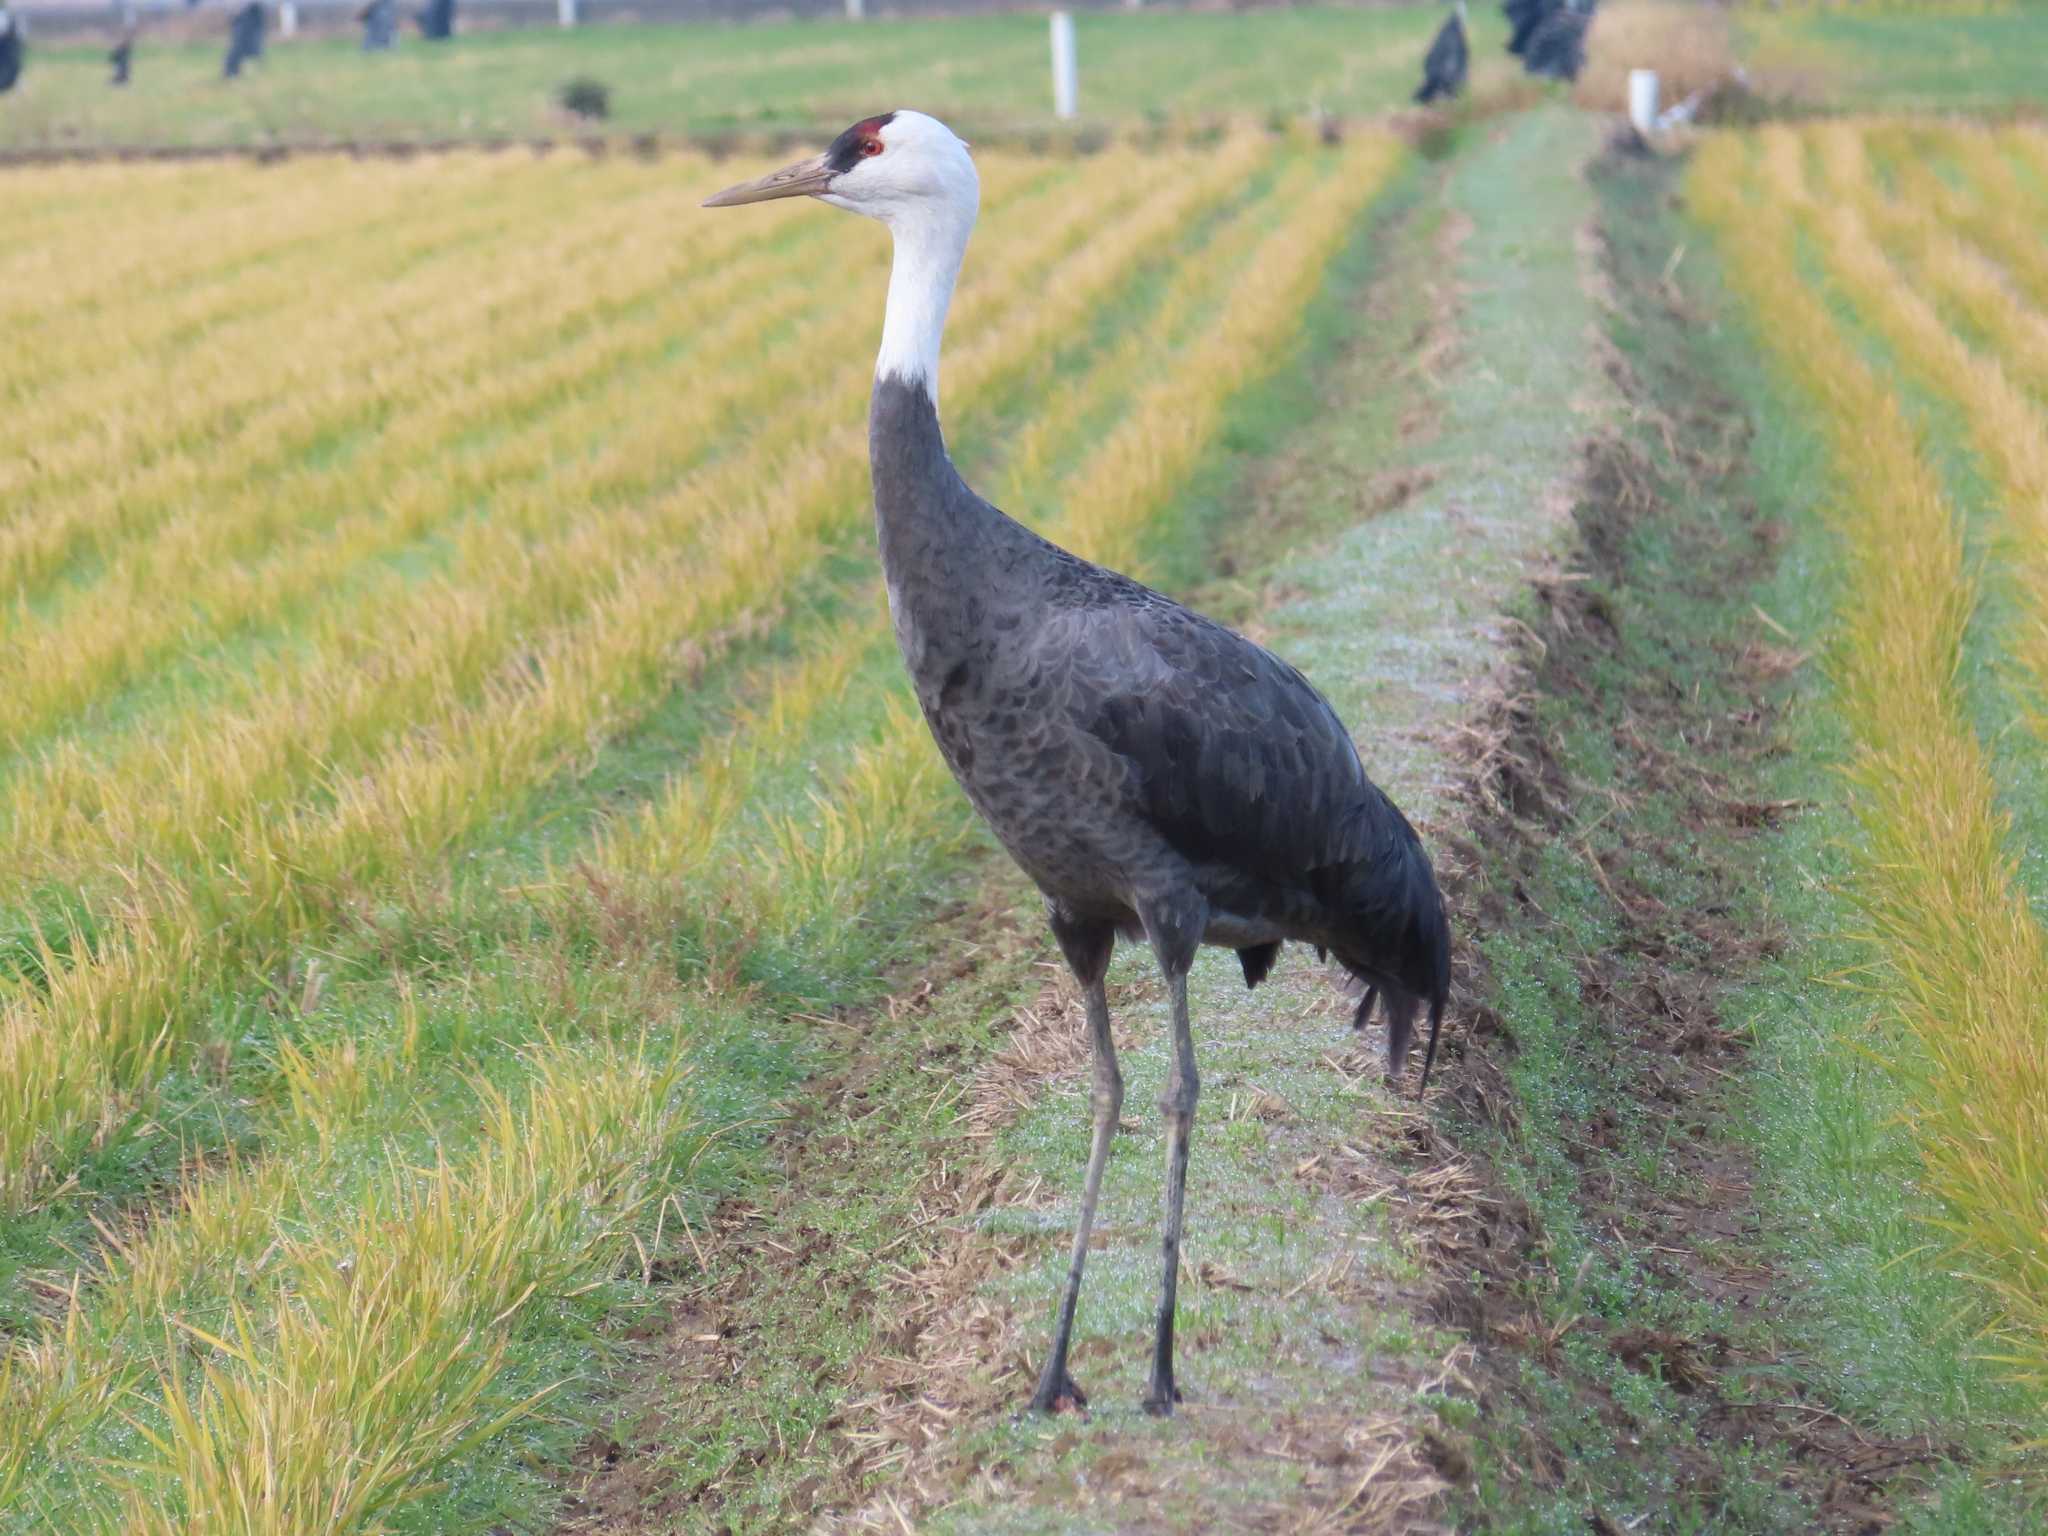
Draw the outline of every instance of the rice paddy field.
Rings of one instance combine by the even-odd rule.
[[[115,98],[80,48],[0,99],[0,148],[289,145],[275,158],[71,159],[0,168],[0,1533],[1312,1530],[2027,1533],[2048,1527],[2048,777],[2048,131],[2008,111],[2038,14],[1704,13],[1638,4],[1587,78],[1610,82],[1662,36],[1755,66],[1756,92],[1650,157],[1615,152],[1599,92],[1522,83],[1488,14],[1464,104],[1402,112],[1437,7],[1084,17],[1084,130],[1040,118],[1042,17],[484,35],[386,61],[299,39],[229,98],[195,43]],[[1135,1411],[1153,1300],[1165,997],[1135,951],[1110,978],[1131,1090],[1081,1310],[1088,1415],[1020,1419],[1064,1257],[1088,1126],[1080,1014],[1036,907],[943,770],[902,675],[873,552],[864,413],[891,249],[881,228],[803,203],[705,214],[705,194],[780,161],[729,136],[842,127],[878,90],[981,126],[982,213],[946,336],[948,444],[970,484],[1050,538],[1198,604],[1301,664],[1437,857],[1460,940],[1449,1049],[1427,1103],[1389,1091],[1340,991],[1300,954],[1251,995],[1224,954],[1194,978],[1204,1077],[1180,1307],[1187,1403],[1167,1422]],[[456,145],[401,156],[318,153],[332,139],[483,140],[563,131],[547,93],[575,72],[610,76],[650,149]],[[1918,60],[1897,91],[1861,84],[1889,49]]]
[[[697,215],[716,166],[470,158],[265,174],[225,225],[208,168],[25,172],[12,188],[31,210],[8,267],[11,292],[41,296],[7,382],[22,442],[49,445],[7,463],[9,917],[0,1190],[19,1264],[84,1240],[98,1200],[162,1183],[163,1218],[119,1240],[88,1296],[62,1297],[24,1268],[8,1298],[15,1327],[52,1330],[9,1358],[0,1483],[31,1527],[133,1529],[179,1488],[189,1513],[275,1496],[345,1529],[374,1528],[433,1466],[505,1416],[505,1338],[614,1272],[704,1134],[676,1057],[686,1035],[768,996],[822,1008],[876,958],[875,901],[924,877],[967,828],[900,682],[865,538],[862,408],[875,315],[843,294],[885,274],[886,237],[779,210],[746,222]],[[986,159],[982,260],[959,294],[946,384],[970,428],[957,451],[1012,506],[1076,547],[1139,570],[1235,388],[1297,323],[1335,249],[1403,158],[1395,140],[1370,133],[1336,156],[1263,135],[1189,151]],[[646,923],[649,952],[622,971],[581,961],[589,923]],[[131,238],[107,245],[98,209],[118,190]],[[282,1442],[304,1487],[268,1489]],[[75,365],[115,354],[136,360],[123,376]]]

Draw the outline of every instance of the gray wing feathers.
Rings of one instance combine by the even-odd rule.
[[[1083,726],[1128,765],[1138,806],[1170,845],[1195,864],[1223,863],[1296,881],[1315,869],[1372,856],[1381,806],[1391,809],[1367,777],[1349,735],[1328,704],[1296,669],[1242,637],[1148,592],[1153,602],[1089,613],[1089,643],[1069,653],[1089,658],[1088,677],[1075,679]]]

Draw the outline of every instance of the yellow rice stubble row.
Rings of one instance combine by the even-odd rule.
[[[303,263],[275,274],[292,312],[294,346],[279,347],[276,318],[266,312],[212,326],[167,362],[164,337],[103,336],[64,353],[72,372],[69,394],[39,393],[24,403],[11,426],[38,447],[32,465],[0,464],[22,487],[11,526],[1,521],[0,553],[17,540],[40,552],[73,524],[149,527],[149,509],[209,495],[293,465],[306,451],[345,429],[389,415],[384,399],[364,387],[367,377],[399,388],[442,377],[548,318],[514,306],[515,297],[541,289],[540,310],[560,309],[565,320],[604,312],[598,297],[546,270],[550,261],[601,285],[612,280],[604,260],[626,236],[665,233],[678,282],[695,266],[716,266],[738,246],[772,245],[779,225],[767,219],[742,232],[718,229],[699,216],[694,195],[715,176],[711,166],[691,165],[535,172],[533,186],[487,187],[482,218],[451,228],[438,208],[407,231],[396,261],[373,238],[345,241],[338,252],[309,251]],[[0,558],[0,589],[33,583],[36,573],[10,554]],[[133,358],[123,371],[79,372],[77,356]],[[995,197],[1005,195],[1004,175],[1043,178],[1043,167],[997,169]],[[154,309],[131,301],[116,317],[130,322]],[[112,499],[120,521],[102,510],[96,523],[89,509]],[[111,415],[109,400],[139,407]],[[63,527],[46,531],[53,507]]]
[[[276,303],[275,280],[327,246],[333,255],[358,242],[393,256],[435,229],[457,230],[494,211],[507,180],[504,173],[475,157],[453,156],[438,182],[420,171],[401,179],[362,165],[316,171],[298,166],[277,170],[217,164],[180,228],[130,222],[119,191],[103,192],[99,217],[47,232],[32,243],[10,247],[0,265],[34,275],[31,286],[0,299],[0,311],[37,344],[0,362],[0,385],[43,384],[64,374],[71,359],[47,345],[79,341],[110,321],[171,332],[233,319],[250,302]],[[35,193],[10,172],[6,184],[29,214]],[[106,234],[110,215],[120,217],[120,239]]]
[[[557,417],[462,465],[462,474],[402,481],[393,499],[402,518],[441,506],[448,483],[463,497],[490,501],[490,516],[464,522],[450,543],[445,575],[409,585],[396,573],[313,616],[300,649],[228,676],[214,699],[165,721],[110,755],[62,741],[8,785],[1,822],[37,829],[14,845],[20,879],[81,880],[137,854],[180,865],[215,858],[237,824],[260,817],[337,773],[356,771],[396,730],[427,727],[453,710],[540,627],[568,621],[646,547],[681,538],[723,506],[698,493],[703,476],[745,466],[749,419],[785,436],[799,425],[773,413],[773,404],[800,389],[810,353],[789,346],[769,366],[708,372],[703,386],[661,411],[646,411],[641,381],[623,374]],[[733,268],[704,294],[726,315],[708,334],[729,355],[754,355],[779,318],[804,309],[816,284],[778,280],[753,307],[734,303],[772,264]],[[1094,196],[1113,195],[1104,185],[1089,197],[1076,192],[1072,214],[1046,220],[1028,197],[990,222],[999,233],[1020,222],[1005,270],[1022,282],[1077,243]],[[826,310],[823,334],[852,357],[869,317],[844,305]],[[693,457],[714,459],[709,468],[642,500],[649,485],[673,478]],[[970,321],[992,295],[986,290],[963,301]],[[841,255],[837,276],[860,267]],[[563,507],[580,508],[577,520],[564,523]],[[612,433],[594,453],[582,444]]]
[[[172,217],[218,195],[203,173],[214,169],[176,161],[151,166],[152,174],[139,174],[136,165],[100,161],[11,166],[7,183],[20,210],[11,226],[21,237],[0,250],[0,315],[11,316],[33,307],[12,278],[46,269],[48,246],[71,237],[87,225],[104,228],[108,206],[119,205],[136,230],[154,235],[155,221]]]
[[[745,345],[814,302],[815,279],[834,254],[817,240],[765,258],[754,241],[706,251],[705,277],[665,284],[673,260],[650,239],[614,241],[599,291],[560,305],[538,298],[506,332],[482,322],[501,303],[531,298],[548,280],[535,272],[494,285],[469,319],[478,344],[458,358],[394,375],[390,387],[372,392],[356,369],[331,380],[325,395],[344,408],[391,418],[362,452],[316,469],[257,474],[210,495],[193,481],[208,478],[207,462],[238,457],[233,443],[187,458],[186,484],[144,496],[117,486],[92,501],[127,512],[154,499],[176,509],[154,519],[150,536],[126,540],[99,577],[34,610],[19,610],[0,661],[0,742],[26,749],[38,733],[92,712],[94,704],[171,653],[190,653],[219,638],[264,628],[328,602],[354,602],[350,573],[402,550],[522,481],[542,476],[634,409],[649,372],[682,337],[685,351],[733,342]],[[660,300],[637,305],[636,324],[593,325],[568,346],[547,341],[576,317],[659,292]],[[750,267],[788,285],[788,303],[772,313],[735,307]],[[515,442],[481,449],[470,440],[506,421],[520,423]],[[378,344],[401,356],[434,343],[400,337]],[[299,437],[310,441],[333,421],[316,414]]]
[[[1883,124],[1864,135],[1870,150],[1890,166],[1896,195],[1873,204],[1894,244],[1905,242],[1989,342],[2040,398],[2048,401],[2048,363],[2043,357],[2048,325],[2048,245],[2040,236],[2040,219],[2021,208],[2017,180],[2002,151],[2006,132],[1944,125],[1917,131]],[[1960,169],[1967,186],[1956,187],[1927,165],[1920,147],[1928,141]]]
[[[16,408],[39,406],[44,392],[90,354],[109,372],[131,371],[163,359],[154,351],[169,341],[275,315],[304,297],[280,286],[281,279],[310,261],[394,272],[432,243],[496,224],[513,212],[503,205],[507,176],[482,163],[458,158],[440,185],[421,177],[399,180],[357,167],[338,184],[329,173],[216,169],[216,176],[243,179],[215,186],[212,201],[183,229],[124,229],[120,240],[107,240],[104,219],[43,243],[36,253],[45,268],[20,295],[23,344],[0,363],[0,397],[12,396]],[[117,350],[90,350],[126,336],[149,349],[141,357]]]
[[[2037,1216],[2048,1204],[2048,1173],[2035,1154],[2048,1140],[2048,1051],[2040,1025],[2041,998],[2048,995],[2048,950],[2018,882],[1986,752],[1969,726],[1956,681],[1963,638],[1975,599],[1957,519],[1896,394],[1860,353],[1798,271],[1796,212],[1809,201],[1803,182],[1803,141],[1792,131],[1759,134],[1763,175],[1751,181],[1743,138],[1721,134],[1704,145],[1688,182],[1691,205],[1717,233],[1733,282],[1757,317],[1757,330],[1788,375],[1819,404],[1838,491],[1831,508],[1848,577],[1832,674],[1854,738],[1853,806],[1864,834],[1853,887],[1881,961],[1884,1010],[1904,1031],[1884,1051],[1907,1096],[1906,1114],[1958,1265],[1988,1286],[2005,1311],[1998,1332],[2014,1370],[2038,1380],[2048,1373],[2048,1241]]]
[[[2040,230],[2048,218],[2048,204],[2029,190],[2012,162],[2045,141],[2040,131],[2010,126],[1996,129],[1965,125],[1874,123],[1866,134],[1873,149],[1886,155],[1901,199],[1937,211],[1953,232],[1997,266],[2029,304],[2048,309],[2048,250],[2044,250]],[[1927,163],[1930,153],[1948,160],[1967,186],[1957,186]]]
[[[292,345],[280,347],[277,322],[269,319],[206,336],[172,372],[175,395],[161,402],[161,356],[148,356],[127,378],[81,380],[72,422],[22,423],[43,445],[20,485],[26,509],[0,530],[0,587],[31,590],[79,557],[110,558],[179,510],[238,527],[222,499],[262,492],[324,443],[387,421],[400,435],[417,428],[395,413],[410,395],[458,380],[523,335],[543,342],[550,323],[565,325],[601,315],[617,290],[603,259],[662,207],[664,197],[614,198],[589,213],[593,230],[574,229],[479,276],[492,251],[525,218],[543,221],[574,212],[578,202],[553,203],[563,184],[541,186],[530,209],[501,213],[471,239],[423,246],[424,256],[395,280],[367,290],[348,289],[290,332]],[[771,229],[742,238],[707,230],[694,220],[664,270],[676,270],[695,247],[708,267],[770,240]],[[599,268],[597,292],[548,280],[545,261],[569,264],[579,256]],[[296,320],[325,276],[300,270],[285,276],[300,292]],[[115,343],[83,355],[120,355],[148,348]]]
[[[62,681],[32,685],[47,699],[18,698],[16,720],[0,712],[0,742],[34,729],[36,709],[80,708],[126,671],[173,633],[195,641],[257,623],[321,592],[354,562],[397,548],[496,490],[582,453],[588,443],[646,420],[633,388],[680,350],[714,357],[720,345],[751,349],[795,315],[832,301],[817,277],[835,252],[823,239],[778,240],[775,227],[691,219],[684,239],[638,200],[594,218],[598,240],[523,252],[508,275],[446,305],[430,290],[411,299],[454,314],[425,335],[400,327],[376,338],[375,354],[407,359],[409,366],[335,368],[314,396],[281,403],[264,430],[292,429],[269,456],[284,474],[242,464],[237,445],[187,455],[172,483],[116,484],[65,503],[74,523],[90,522],[93,502],[119,506],[124,522],[156,525],[151,536],[118,546],[105,575],[21,622],[17,657],[27,677],[52,674],[49,654],[74,645],[108,654],[109,662],[74,661]],[[308,446],[345,424],[366,426],[374,419],[386,423],[361,451],[305,471],[287,468]],[[751,273],[773,291],[790,290],[780,312],[751,313],[737,304]],[[110,605],[127,617],[116,634],[95,621]],[[460,266],[434,280],[446,290],[474,277]],[[564,275],[576,256],[591,270]]]
[[[383,883],[431,869],[452,841],[633,718],[670,684],[678,644],[706,645],[781,592],[859,513],[860,441],[853,427],[825,425],[848,405],[835,391],[791,418],[799,436],[774,468],[744,457],[717,467],[697,489],[723,516],[701,547],[617,556],[616,583],[584,620],[532,645],[530,665],[494,678],[481,702],[393,746],[373,772],[336,784],[333,803],[242,822],[208,879],[181,887],[144,878],[121,929],[89,963],[55,970],[46,996],[17,998],[0,1029],[0,1204],[31,1203],[126,1096],[149,1082],[165,1053],[190,1027],[203,1000],[227,973],[260,961]],[[1086,254],[1110,276],[1139,259],[1204,200],[1220,197],[1257,149],[1208,155]],[[956,358],[952,379],[968,398],[1007,372],[1043,333],[1093,306],[1092,289],[1055,287],[1022,315],[1012,315]],[[999,249],[983,292],[1007,288]]]
[[[1046,393],[1006,447],[1002,471],[989,490],[993,503],[1034,526],[1064,512],[1064,480],[1054,471],[1083,428],[1106,433],[1132,405],[1136,388],[1182,340],[1181,326],[1190,312],[1214,301],[1208,275],[1237,262],[1261,233],[1257,220],[1241,215],[1213,236],[1196,261],[1177,265],[1159,305],[1143,326],[1134,327],[1114,342],[1109,355]],[[1314,179],[1314,161],[1302,161],[1286,169],[1286,192],[1298,191]]]
[[[479,1139],[459,1160],[417,1169],[393,1160],[363,1176],[316,1150],[295,1165],[243,1168],[191,1189],[174,1215],[115,1252],[111,1278],[40,1341],[12,1343],[0,1377],[0,1506],[36,1529],[78,1532],[203,1531],[342,1533],[382,1529],[393,1507],[499,1427],[527,1414],[545,1398],[492,1401],[511,1329],[530,1311],[611,1276],[632,1250],[632,1230],[667,1192],[670,1155],[688,1126],[676,1059],[629,1045],[588,1052],[538,1041],[526,1088],[514,1096],[477,1084]],[[35,1486],[71,1448],[120,1414],[139,1430],[138,1453],[52,1497]]]
[[[374,358],[383,333],[400,324],[435,327],[444,317],[428,306],[429,297],[447,297],[443,274],[453,265],[471,277],[460,296],[467,301],[478,270],[506,248],[521,228],[536,229],[559,243],[602,232],[603,223],[623,210],[623,188],[602,199],[593,213],[600,230],[587,232],[567,221],[599,189],[571,179],[541,180],[510,197],[500,182],[471,189],[471,196],[414,213],[409,223],[401,207],[395,228],[324,232],[254,271],[222,279],[220,294],[183,295],[151,282],[78,319],[72,332],[35,354],[46,377],[24,377],[15,359],[10,383],[20,432],[36,446],[33,478],[18,483],[64,495],[106,474],[145,481],[159,459],[233,431],[243,436],[243,462],[252,444],[271,451],[280,446],[265,428],[264,411],[289,391],[343,376]],[[9,501],[9,522],[24,521],[19,501]],[[280,319],[297,345],[281,346]]]
[[[2008,649],[2031,676],[2037,699],[2048,699],[2048,414],[2008,377],[1998,354],[1976,351],[1952,330],[1922,288],[1955,294],[1954,279],[1976,295],[1997,334],[2023,335],[2028,311],[2001,285],[1976,273],[1925,212],[1886,203],[1875,184],[1855,126],[1838,123],[1813,130],[1809,136],[1828,175],[1820,203],[1799,206],[1798,215],[1818,234],[1833,280],[1911,372],[1959,408],[1972,448],[1988,471],[1999,497],[2003,536],[1999,550],[2021,573],[2013,586],[2034,622],[2007,638]],[[1903,269],[1888,258],[1869,228],[1871,221],[1922,250],[1922,260]]]

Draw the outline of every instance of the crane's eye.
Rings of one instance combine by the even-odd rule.
[[[870,139],[863,142],[862,151],[863,156],[871,157],[881,154],[884,148],[883,143],[878,139]]]

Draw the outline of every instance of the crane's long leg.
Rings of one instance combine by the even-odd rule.
[[[1172,996],[1173,1061],[1161,1102],[1167,1133],[1166,1176],[1162,1246],[1162,1277],[1151,1378],[1143,1403],[1149,1414],[1169,1416],[1180,1396],[1174,1385],[1173,1341],[1187,1166],[1199,1087],[1187,1000],[1188,960],[1161,954]]]
[[[1088,1400],[1066,1371],[1069,1346],[1104,1168],[1118,1125],[1123,1096],[1123,1084],[1111,1035],[1110,1019],[1102,975],[1098,973],[1084,985],[1093,1061],[1093,1136],[1067,1278],[1057,1315],[1052,1346],[1030,1406],[1037,1412],[1054,1412],[1066,1406],[1083,1407]]]

